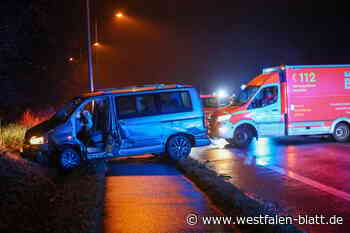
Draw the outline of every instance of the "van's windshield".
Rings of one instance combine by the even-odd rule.
[[[258,90],[259,88],[259,86],[247,86],[246,88],[242,90],[235,100],[235,105],[242,105],[248,102]]]
[[[66,104],[59,110],[56,113],[52,118],[54,120],[61,122],[65,122],[68,118],[80,104],[83,100],[83,98],[79,97],[73,99]]]

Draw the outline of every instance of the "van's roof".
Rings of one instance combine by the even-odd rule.
[[[266,68],[263,69],[263,73],[265,74],[266,73],[274,72],[286,69],[294,69],[311,68],[329,68],[346,67],[350,67],[350,64],[339,64],[335,65],[282,65],[274,67]]]
[[[185,88],[192,87],[191,85],[175,84],[153,84],[149,85],[135,86],[130,86],[119,88],[113,88],[97,90],[95,92],[85,93],[84,92],[83,97],[90,97],[108,94],[126,93],[131,92],[139,92],[157,90],[174,89],[181,88]]]

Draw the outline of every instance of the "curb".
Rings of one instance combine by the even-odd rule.
[[[96,164],[95,171],[97,175],[98,183],[99,187],[98,188],[99,191],[96,195],[96,202],[95,219],[95,223],[90,232],[93,233],[102,233],[103,231],[103,216],[104,204],[105,190],[106,176],[107,166],[105,161],[101,161],[97,163]]]
[[[258,201],[251,198],[245,194],[232,184],[226,181],[224,177],[219,175],[204,164],[189,157],[178,162],[178,169],[182,171],[186,177],[193,181],[202,191],[206,193],[212,202],[227,216],[250,216],[255,217],[268,215],[269,216],[275,216],[277,215],[282,216],[280,212],[276,208],[271,205],[263,203],[259,203]],[[253,225],[243,224],[238,227],[245,232],[255,232],[278,233],[303,233],[303,231],[299,229],[294,225],[288,224],[271,225],[267,224],[259,224]]]

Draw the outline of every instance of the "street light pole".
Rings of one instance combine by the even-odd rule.
[[[97,17],[96,17],[94,25],[94,29],[95,33],[94,41],[95,41],[93,45],[94,49],[93,48],[94,64],[94,72],[95,70],[94,76],[97,80],[99,78],[98,71],[99,70],[98,63],[98,51],[97,51],[100,44],[99,45],[98,36],[98,22]]]
[[[90,0],[86,0],[86,11],[87,21],[86,19],[87,25],[87,39],[88,57],[88,72],[89,82],[90,92],[94,92],[94,79],[93,62],[92,46],[91,35],[90,10]]]

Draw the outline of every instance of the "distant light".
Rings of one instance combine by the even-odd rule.
[[[74,57],[70,57],[68,60],[69,62],[73,62],[75,60]]]
[[[122,18],[124,15],[122,12],[118,12],[114,15],[118,18]]]
[[[227,98],[228,96],[227,92],[224,90],[219,90],[217,93],[217,97],[220,98]]]
[[[240,88],[242,89],[240,90],[243,90],[247,87],[244,83],[243,86],[242,84]]]
[[[96,42],[92,45],[95,47],[99,47],[101,44],[98,42]]]

